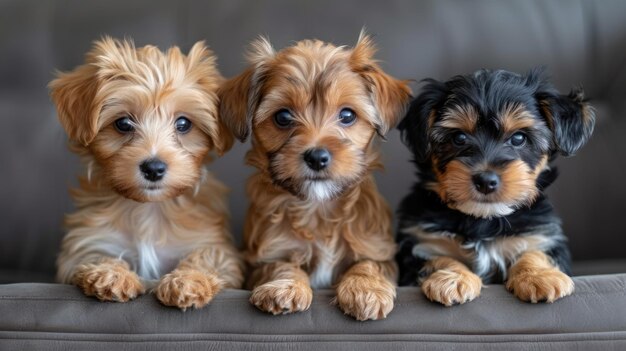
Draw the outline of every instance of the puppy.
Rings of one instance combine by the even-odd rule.
[[[88,295],[104,301],[128,301],[145,292],[150,281],[161,279],[156,288],[156,296],[163,304],[183,308],[205,306],[221,288],[237,288],[242,285],[244,264],[233,244],[229,233],[225,186],[212,177],[204,167],[211,149],[223,154],[232,144],[233,136],[217,118],[217,87],[223,80],[215,67],[215,58],[202,42],[197,42],[185,57],[176,46],[163,53],[153,46],[135,48],[131,41],[117,41],[107,37],[94,43],[93,49],[87,55],[85,64],[68,73],[61,73],[50,83],[51,95],[57,107],[59,118],[71,141],[73,150],[79,154],[87,167],[87,176],[80,178],[80,187],[72,192],[77,210],[65,218],[69,231],[63,241],[58,261],[58,281],[77,285]]]
[[[582,89],[573,90],[569,95],[559,95],[539,68],[525,75],[502,71],[481,70],[466,76],[457,76],[446,82],[428,80],[421,94],[414,100],[406,117],[399,125],[403,139],[413,153],[420,180],[401,204],[399,211],[399,251],[397,258],[400,268],[400,285],[419,284],[428,298],[448,306],[469,301],[479,296],[483,283],[506,281],[506,288],[522,300],[534,303],[542,301],[552,302],[573,292],[575,286],[570,278],[570,257],[559,219],[542,191],[556,179],[556,171],[548,166],[558,154],[573,155],[592,135],[595,120],[594,111],[585,100]]]
[[[257,168],[257,172],[249,179],[247,190],[251,202],[247,215],[244,234],[247,261],[253,269],[248,283],[252,291],[250,302],[263,311],[279,314],[308,310],[312,299],[312,288],[336,287],[336,302],[343,311],[359,320],[384,318],[393,308],[397,270],[393,259],[396,248],[390,229],[390,213],[385,202],[378,192],[371,171],[380,167],[375,136],[385,134],[402,115],[410,98],[410,91],[405,82],[396,80],[384,73],[373,58],[375,49],[370,38],[362,33],[355,48],[349,49],[314,40],[304,40],[277,53],[263,37],[254,43],[249,57],[250,67],[241,75],[226,82],[220,89],[220,114],[237,137],[243,141],[251,133],[252,147],[246,157],[247,163]]]

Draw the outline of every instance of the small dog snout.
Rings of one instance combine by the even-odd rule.
[[[167,169],[167,165],[159,159],[150,159],[141,163],[139,167],[145,179],[154,182],[161,180],[165,174]]]
[[[473,176],[473,181],[475,186],[478,191],[484,194],[488,194],[493,192],[497,190],[500,184],[500,180],[498,175],[494,172],[483,172]]]
[[[325,149],[321,148],[308,149],[304,154],[304,159],[310,169],[317,171],[320,171],[327,167],[330,163],[331,159],[331,155],[329,151]]]

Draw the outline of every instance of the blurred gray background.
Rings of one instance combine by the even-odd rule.
[[[88,1],[2,0],[0,7],[0,165],[0,282],[52,280],[54,261],[63,232],[61,225],[63,214],[73,210],[68,190],[81,170],[78,159],[67,150],[65,136],[56,118],[46,87],[55,69],[68,70],[81,63],[92,41],[104,35],[133,38],[137,45],[154,44],[164,49],[177,44],[187,51],[197,40],[205,40],[218,56],[219,68],[226,77],[234,76],[246,66],[242,54],[247,44],[260,34],[268,35],[277,49],[304,38],[316,38],[342,45],[354,45],[363,25],[374,36],[379,48],[378,57],[387,71],[398,78],[420,80],[427,77],[444,79],[481,68],[505,69],[523,72],[534,66],[546,64],[557,87],[563,91],[582,83],[598,111],[596,131],[589,144],[574,158],[558,160],[561,177],[548,191],[564,221],[579,274],[624,271],[626,236],[623,201],[626,197],[626,117],[626,1],[614,0],[580,1],[448,1],[387,0],[383,1],[243,1],[239,0],[203,1],[120,0]],[[382,147],[386,171],[378,175],[379,188],[394,209],[416,179],[409,155],[394,129]],[[249,145],[237,144],[231,152],[211,165],[211,170],[231,187],[232,228],[239,238],[247,203],[244,192],[245,180],[252,170],[243,164],[243,156]],[[419,93],[419,83],[414,83],[413,90]]]

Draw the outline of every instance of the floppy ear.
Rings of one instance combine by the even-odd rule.
[[[362,31],[360,35],[357,43],[351,54],[351,62],[353,71],[357,73],[365,80],[378,113],[378,121],[376,127],[378,134],[383,138],[390,128],[393,128],[404,114],[408,103],[411,97],[411,90],[406,81],[400,81],[384,73],[373,57],[376,51],[374,44],[371,38]]]
[[[134,44],[128,40],[121,42],[106,36],[99,40],[94,41],[92,48],[86,55],[85,64],[80,66],[69,72],[57,72],[57,78],[49,83],[50,95],[57,109],[58,117],[70,140],[86,146],[95,138],[99,127],[98,122],[100,112],[103,106],[103,101],[98,98],[98,91],[104,81],[111,78],[115,73],[121,57],[130,53],[134,54]]]
[[[433,79],[426,79],[427,84],[423,87],[422,91],[418,96],[411,104],[408,112],[398,126],[401,133],[402,140],[412,151],[417,162],[425,162],[430,154],[430,143],[428,133],[439,110],[442,106],[448,94],[448,91],[445,84]]]
[[[220,100],[219,112],[220,118],[228,129],[242,142],[246,140],[250,132],[253,117],[260,102],[262,93],[262,86],[268,73],[267,61],[275,56],[275,52],[267,38],[261,37],[252,43],[250,50],[247,56],[250,66],[242,73],[238,76],[226,81],[220,88],[218,92]]]
[[[217,129],[216,134],[212,137],[212,141],[216,151],[219,156],[224,155],[227,151],[231,149],[234,143],[234,137],[232,133],[218,117],[217,124]]]
[[[584,97],[584,92],[582,88],[575,88],[567,95],[561,95],[551,89],[538,92],[536,96],[540,110],[547,122],[553,133],[553,139],[555,150],[565,156],[570,156],[575,154],[587,141],[590,137],[593,131],[595,123],[595,112],[593,108]]]
[[[187,75],[194,79],[202,92],[202,96],[207,106],[219,106],[218,90],[224,79],[219,73],[216,67],[215,57],[212,51],[205,45],[204,41],[199,41],[193,45],[188,54],[186,59],[187,69]],[[203,121],[202,127],[209,136],[217,154],[221,156],[232,147],[234,140],[232,133],[224,124],[218,111],[211,109],[209,111],[212,117]],[[180,52],[176,46],[168,51],[168,55],[175,55]]]
[[[219,118],[227,128],[238,139],[242,142],[246,140],[250,132],[250,126],[253,114],[249,109],[254,108],[249,105],[249,95],[252,94],[252,77],[254,73],[254,68],[248,68],[245,72],[223,83],[218,92],[220,101],[219,106]]]
[[[70,140],[86,146],[94,139],[97,133],[99,113],[103,103],[94,101],[99,87],[98,67],[90,62],[66,73],[57,72],[57,78],[49,83],[49,87],[52,100],[56,106],[58,117]]]

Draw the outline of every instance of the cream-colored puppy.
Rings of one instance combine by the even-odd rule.
[[[86,58],[86,63],[67,73],[61,73],[50,83],[51,95],[57,107],[59,118],[69,137],[72,149],[80,155],[86,165],[87,175],[81,178],[79,188],[72,191],[77,210],[65,218],[69,231],[64,239],[58,261],[58,281],[78,285],[86,294],[105,301],[127,301],[145,292],[149,281],[158,281],[156,296],[163,304],[182,308],[205,306],[223,287],[239,288],[243,280],[243,263],[230,237],[226,201],[227,189],[204,168],[210,151],[225,152],[232,144],[232,137],[218,119],[216,91],[222,79],[215,65],[215,58],[202,42],[196,43],[186,56],[175,46],[164,53],[152,45],[136,49],[132,42],[105,38],[96,42]]]

